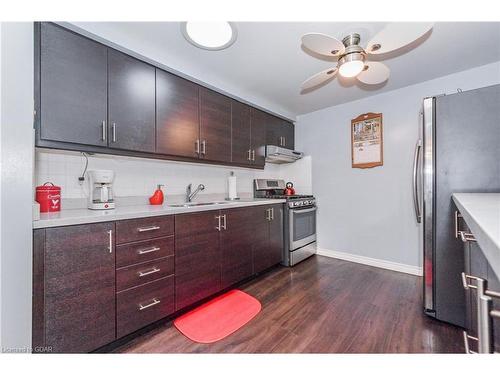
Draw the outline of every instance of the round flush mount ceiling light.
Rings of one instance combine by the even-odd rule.
[[[181,29],[182,33],[188,42],[199,48],[207,50],[222,50],[228,48],[236,41],[237,35],[237,31],[234,23],[230,22],[183,22],[181,25]]]

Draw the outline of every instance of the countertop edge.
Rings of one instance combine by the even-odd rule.
[[[500,238],[494,238],[494,234],[484,229],[481,223],[481,219],[471,213],[462,200],[468,193],[456,193],[452,195],[453,200],[467,225],[477,240],[478,244],[497,276],[500,277]]]
[[[93,211],[84,209],[74,210],[68,210],[65,212],[76,211],[82,211],[82,216],[66,217],[43,218],[33,221],[33,229],[42,229],[56,227],[107,222],[151,217],[160,216],[164,216],[217,210],[232,209],[271,204],[281,204],[286,203],[286,199],[266,199],[255,201],[244,201],[230,202],[225,204],[209,206],[183,207],[160,207],[156,210],[151,211],[152,206],[130,206],[138,208],[137,212],[106,211],[106,215],[102,214],[98,215],[104,211]],[[64,210],[57,214],[65,213]],[[144,207],[144,211],[140,210]]]

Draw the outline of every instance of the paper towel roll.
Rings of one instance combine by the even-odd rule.
[[[236,181],[236,175],[235,177],[232,171],[231,174],[228,178],[228,198],[232,200],[237,198]]]

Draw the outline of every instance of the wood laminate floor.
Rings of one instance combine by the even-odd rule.
[[[261,300],[263,310],[249,323],[225,339],[212,344],[197,344],[184,337],[170,322],[138,337],[116,349],[115,352],[136,353],[436,353],[464,353],[460,329],[425,316],[422,311],[422,281],[419,277],[325,257],[315,256],[292,268],[279,267],[245,284],[239,288]]]

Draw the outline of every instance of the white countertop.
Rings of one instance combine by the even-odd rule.
[[[229,201],[222,204],[200,206],[182,207],[170,207],[168,202],[161,206],[145,205],[122,206],[111,210],[69,209],[54,213],[44,213],[40,214],[40,220],[33,221],[33,229],[63,226],[111,221],[139,218],[197,212],[224,209],[272,204],[278,204],[285,203],[286,199],[242,199],[237,201]]]
[[[468,226],[475,237],[480,247],[495,273],[500,277],[500,194],[494,193],[454,193],[453,199]]]

